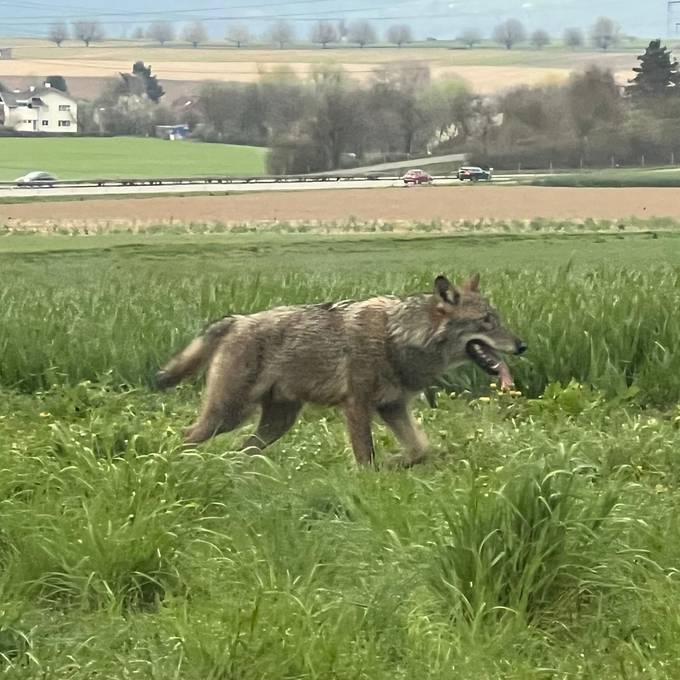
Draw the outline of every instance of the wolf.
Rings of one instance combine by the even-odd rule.
[[[498,376],[504,388],[513,385],[509,369],[498,354],[521,354],[528,348],[520,338],[503,326],[498,312],[479,291],[479,273],[458,287],[442,274],[436,277],[432,291],[403,297],[381,296],[363,300],[279,307],[248,315],[229,315],[207,326],[202,333],[158,371],[155,382],[160,389],[170,388],[207,367],[207,377],[202,406],[197,421],[183,432],[185,443],[194,445],[238,427],[257,409],[261,410],[256,432],[243,442],[243,449],[258,453],[281,437],[294,425],[304,402],[343,409],[354,455],[359,466],[373,464],[375,456],[371,424],[376,415],[391,429],[405,450],[393,462],[407,467],[425,459],[428,447],[427,438],[410,413],[409,404],[414,397],[435,382],[450,367],[472,361],[490,375]]]

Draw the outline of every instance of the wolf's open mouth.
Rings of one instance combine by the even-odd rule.
[[[512,387],[514,383],[507,364],[498,357],[495,352],[489,345],[478,339],[467,342],[466,351],[471,360],[489,375],[500,377],[501,387],[504,389]]]

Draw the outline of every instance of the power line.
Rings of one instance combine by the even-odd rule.
[[[252,22],[256,23],[288,19],[292,19],[296,22],[338,21],[346,18],[345,14],[358,13],[361,19],[375,22],[412,21],[438,19],[459,20],[461,15],[443,14],[413,15],[367,16],[361,13],[363,9],[353,10],[328,10],[322,17],[320,12],[313,16],[309,14],[280,14],[249,16],[192,17],[187,17],[186,21],[198,21],[206,23],[219,22]],[[103,26],[139,25],[142,21],[136,20],[127,21],[123,20],[117,21],[112,20],[99,22]],[[3,21],[1,26],[14,28],[28,26],[34,26],[36,22],[14,22],[8,23]],[[81,16],[73,19],[80,20]]]
[[[30,17],[31,22],[38,20],[67,20],[83,18],[85,16],[89,19],[105,17],[154,17],[166,18],[170,14],[188,14],[197,15],[204,12],[227,11],[242,9],[252,9],[253,5],[249,3],[244,5],[237,5],[229,7],[217,6],[180,9],[140,11],[93,12],[87,8],[77,7],[71,8],[81,12],[77,15],[64,15],[66,14],[35,16]],[[326,3],[336,0],[283,0],[273,2],[258,3],[258,7],[278,7],[284,5],[300,5]],[[2,17],[2,23],[6,24],[8,20],[28,20],[26,16]],[[39,8],[51,8],[50,6],[39,3]]]
[[[309,12],[284,12],[272,14],[207,16],[193,15],[185,17],[185,20],[196,20],[206,22],[227,21],[251,21],[256,22],[286,19],[293,19],[297,21],[317,21],[325,19],[342,19],[345,14],[361,14],[362,18],[375,21],[409,20],[441,18],[453,19],[455,15],[449,14],[428,14],[425,18],[422,14],[414,15],[394,15],[389,17],[379,16],[364,16],[365,12],[378,11],[393,4],[387,0],[384,3],[367,8],[360,8],[321,10],[316,11],[313,15]],[[2,19],[2,27],[11,27],[34,26],[36,21],[64,20],[83,20],[83,16],[67,15],[51,16],[33,17],[30,21],[18,18]],[[109,25],[140,24],[141,19],[100,20],[101,25]],[[88,15],[88,19],[110,16],[117,16],[117,13],[104,13],[97,15]],[[289,2],[284,4],[311,4],[318,0],[298,0],[298,2]],[[250,9],[252,4],[234,8]],[[144,15],[155,16],[157,13],[143,12]],[[121,16],[130,16],[130,13],[120,13]],[[274,6],[280,6],[281,3],[269,3]],[[167,19],[167,12],[162,15]],[[326,2],[332,0],[322,0]]]
[[[33,2],[30,0],[22,0],[22,7],[29,9],[53,9],[54,5],[49,3]],[[78,5],[79,6],[69,5],[60,5],[61,9],[73,10],[81,12],[87,12],[91,9]],[[16,7],[16,0],[0,0],[0,5],[11,5],[12,7]]]

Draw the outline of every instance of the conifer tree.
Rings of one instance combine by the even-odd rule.
[[[676,94],[680,94],[680,73],[678,69],[678,62],[672,58],[671,52],[658,39],[651,41],[643,54],[637,57],[641,64],[633,69],[636,74],[626,89],[627,94],[633,98],[639,100],[655,98]]]

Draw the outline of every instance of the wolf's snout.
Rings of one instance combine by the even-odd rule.
[[[523,341],[519,340],[516,346],[516,350],[517,354],[521,354],[525,353],[527,349],[528,349],[526,344]]]

